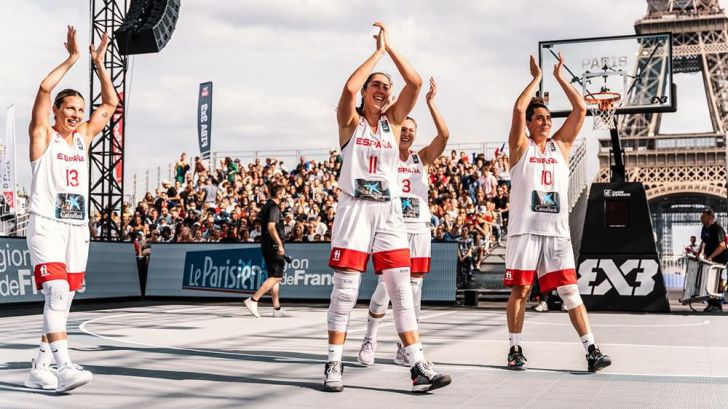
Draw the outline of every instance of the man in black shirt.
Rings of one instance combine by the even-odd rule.
[[[708,261],[725,265],[728,260],[728,252],[726,249],[726,234],[724,229],[715,220],[715,215],[713,211],[709,209],[703,212],[701,216],[701,221],[703,224],[701,234],[703,257]],[[708,305],[705,310],[707,312],[718,312],[722,311],[722,305],[720,300],[712,299],[708,301]]]
[[[270,198],[261,210],[260,217],[262,227],[261,242],[261,248],[267,271],[268,277],[252,297],[247,298],[243,303],[255,317],[260,317],[258,310],[258,300],[270,290],[274,309],[273,316],[278,317],[287,316],[280,307],[279,294],[279,289],[285,265],[285,253],[283,240],[284,235],[284,224],[279,205],[285,194],[285,188],[281,185],[275,185],[270,188]]]

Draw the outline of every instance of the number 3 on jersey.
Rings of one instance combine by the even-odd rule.
[[[78,171],[74,169],[66,169],[66,178],[67,186],[74,187],[75,187],[79,186],[78,175]]]
[[[553,183],[553,176],[552,172],[547,170],[543,170],[542,173],[541,180],[541,184],[547,186],[552,185]]]
[[[404,179],[402,182],[402,191],[405,193],[409,193],[411,189],[411,183],[410,179]]]
[[[372,174],[377,172],[377,160],[378,160],[377,156],[372,155],[372,156],[369,157],[369,173]]]

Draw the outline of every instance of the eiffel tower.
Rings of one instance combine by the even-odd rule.
[[[658,252],[665,258],[673,252],[672,233],[675,226],[699,223],[699,212],[709,205],[716,212],[719,223],[725,227],[728,216],[726,204],[726,133],[728,129],[728,16],[717,0],[647,0],[647,15],[635,23],[636,34],[647,34],[669,32],[673,33],[673,73],[701,73],[712,126],[712,132],[666,134],[660,133],[661,113],[621,115],[618,125],[628,181],[641,181],[645,187],[657,240]],[[600,144],[600,169],[597,182],[608,182],[610,178],[610,139],[601,139]],[[649,87],[668,85],[654,81],[660,76],[655,74],[638,85],[635,98],[646,95]],[[662,67],[650,67],[654,73]],[[679,87],[677,105],[680,111]]]

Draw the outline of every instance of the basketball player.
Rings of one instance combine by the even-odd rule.
[[[109,39],[105,33],[98,47],[90,45],[90,53],[101,83],[102,103],[94,112],[88,121],[84,123],[85,101],[78,91],[67,89],[59,92],[51,104],[51,92],[80,57],[75,28],[68,26],[65,46],[69,56],[41,82],[34,104],[29,128],[32,181],[29,210],[30,216],[27,239],[37,288],[42,289],[45,299],[40,350],[24,385],[29,388],[54,389],[58,392],[66,392],[88,383],[92,378],[92,373],[73,363],[69,357],[66,324],[74,292],[83,286],[90,236],[88,225],[88,149],[93,139],[109,122],[118,104],[118,98],[110,78],[104,67],[104,58]],[[55,372],[48,368],[53,360],[59,368]],[[51,112],[54,117],[54,125],[48,124]]]
[[[509,140],[512,187],[510,199],[511,204],[504,283],[511,291],[507,309],[510,349],[508,356],[508,368],[522,370],[526,368],[526,361],[521,344],[521,337],[526,303],[533,280],[537,276],[542,292],[548,292],[555,288],[560,296],[585,349],[589,372],[594,372],[611,365],[611,358],[599,352],[590,329],[587,313],[579,293],[570,236],[567,202],[569,178],[569,164],[570,151],[586,116],[586,105],[582,98],[562,75],[563,59],[559,54],[559,62],[554,68],[553,74],[571,103],[572,111],[558,131],[550,138],[552,120],[549,110],[541,100],[531,99],[543,75],[532,55],[530,59],[530,69],[533,79],[517,99],[514,107]]]
[[[399,147],[398,181],[402,191],[401,199],[403,215],[408,236],[411,266],[410,284],[412,288],[415,308],[415,316],[419,319],[421,303],[422,286],[424,275],[429,272],[431,249],[430,215],[428,202],[429,178],[427,168],[444,152],[449,136],[449,131],[444,120],[435,106],[434,101],[437,89],[434,79],[430,79],[430,89],[426,96],[426,101],[437,130],[437,134],[430,144],[417,152],[412,152],[411,148],[416,137],[417,126],[413,118],[408,117],[402,126]],[[386,313],[390,299],[385,285],[381,277],[370,301],[367,329],[357,360],[363,365],[368,366],[374,362],[379,324]],[[410,366],[404,348],[399,342],[394,362],[399,365]]]
[[[325,366],[324,391],[339,392],[343,390],[342,373],[342,356],[351,312],[357,300],[361,276],[371,254],[375,271],[380,274],[392,298],[395,326],[412,366],[410,370],[414,392],[428,391],[448,385],[451,381],[449,376],[436,373],[431,363],[425,360],[419,336],[410,281],[410,257],[400,198],[401,190],[397,181],[398,149],[402,127],[408,114],[414,106],[422,83],[421,78],[411,66],[387,41],[387,33],[383,23],[376,22],[379,32],[375,37],[378,49],[348,78],[339,101],[337,112],[341,153],[344,158],[338,184],[342,191],[333,227],[332,246],[329,264],[334,270],[331,301],[328,311],[328,361]],[[396,102],[388,106],[392,92],[392,82],[388,75],[371,71],[385,54],[389,55],[405,81],[405,85]],[[356,108],[356,97],[359,92],[362,98],[362,104]]]

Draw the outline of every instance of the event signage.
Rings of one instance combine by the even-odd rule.
[[[175,244],[153,243],[146,292],[148,296],[198,297],[230,297],[232,293],[250,294],[256,290],[267,277],[265,263],[261,256],[259,244]],[[330,297],[333,273],[328,265],[330,243],[312,243],[308,244],[290,243],[286,245],[286,253],[291,259],[285,267],[280,296],[285,299],[313,299],[324,300]],[[455,301],[456,287],[456,243],[433,243],[431,271],[427,276],[423,289],[423,299],[427,301]],[[371,269],[371,262],[368,270],[362,277],[360,299],[368,299],[377,285],[377,277]]]
[[[212,82],[206,82],[199,85],[199,92],[197,116],[198,132],[198,140],[201,156],[203,160],[209,160],[210,156],[211,138],[212,110],[212,104],[213,86]]]

